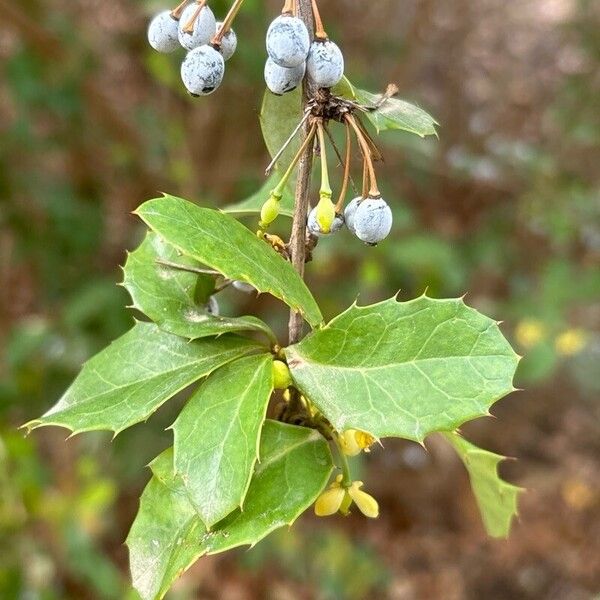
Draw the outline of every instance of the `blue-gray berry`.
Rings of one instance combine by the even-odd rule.
[[[210,94],[221,84],[224,74],[225,67],[223,56],[212,47],[208,45],[204,45],[189,52],[185,58],[181,66],[181,75],[184,85],[191,94],[197,96]]]
[[[237,36],[232,28],[224,34],[219,51],[220,51],[225,61],[229,60],[233,55],[237,47]],[[218,33],[222,26],[222,22],[216,22],[216,32]]]
[[[387,237],[391,230],[393,219],[392,213],[390,208],[383,198],[367,198],[360,203],[356,210],[353,223],[355,235],[362,241],[370,245],[375,245]]]
[[[266,46],[269,57],[279,66],[289,68],[297,67],[303,63],[307,58],[310,47],[310,40],[308,31],[303,21],[299,18],[288,15],[281,15],[272,22],[269,27],[266,36]]]
[[[336,214],[331,227],[331,230],[327,233],[322,232],[316,218],[317,208],[315,207],[311,209],[311,210],[308,216],[307,228],[310,233],[318,237],[325,237],[335,233],[339,231],[343,227],[344,223],[344,219],[342,215]]]
[[[217,299],[215,295],[211,295],[213,296],[210,296],[208,302],[206,306],[206,309],[208,313],[214,316],[219,316],[220,312],[220,308]]]
[[[187,25],[194,16],[198,8],[198,3],[191,3],[183,12],[179,20],[178,33],[179,42],[185,49],[192,50],[203,45],[208,44],[216,32],[216,20],[212,11],[208,6],[204,6],[194,21],[192,33],[186,31]]]
[[[355,235],[354,224],[354,217],[357,209],[363,198],[361,195],[352,199],[348,204],[345,209],[344,214],[344,218],[346,225],[351,232]]]
[[[335,43],[329,40],[315,40],[311,45],[309,54],[307,60],[307,71],[309,76],[314,82],[319,87],[327,88],[335,86],[342,79],[344,72],[344,59],[341,51]]]
[[[170,10],[166,10],[157,14],[152,20],[149,25],[147,33],[149,43],[154,50],[163,53],[171,53],[180,47],[178,36],[178,20],[173,17]]]
[[[267,87],[273,93],[277,95],[282,95],[293,90],[301,83],[305,73],[305,62],[301,63],[299,66],[290,68],[282,67],[277,64],[269,57],[265,63],[264,76]]]
[[[251,293],[256,292],[256,289],[252,285],[242,281],[238,280],[233,280],[232,285],[235,289],[244,293]]]

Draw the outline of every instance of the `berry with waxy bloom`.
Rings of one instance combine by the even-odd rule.
[[[341,51],[335,43],[329,40],[316,39],[311,45],[309,54],[307,60],[307,71],[309,76],[318,87],[329,88],[335,86],[342,79],[344,72],[344,59]]]
[[[265,82],[269,90],[276,95],[282,95],[295,89],[301,83],[305,73],[305,63],[303,62],[298,66],[289,68],[280,66],[269,57],[265,63],[264,74]]]
[[[382,197],[372,198],[369,197],[361,202],[354,213],[353,222],[354,233],[360,240],[370,245],[375,245],[387,237],[391,230],[393,221],[392,213],[390,208]]]
[[[220,46],[219,50],[223,57],[225,61],[229,60],[233,55],[237,47],[237,36],[233,29],[229,29],[222,37]],[[216,31],[218,34],[222,26],[222,22],[216,22]]]
[[[285,14],[276,18],[269,26],[266,36],[266,46],[269,57],[280,66],[288,68],[297,67],[305,61],[309,52],[310,46],[310,39],[308,31],[303,21],[300,18]]]
[[[362,202],[363,198],[362,196],[357,196],[350,201],[346,207],[344,213],[344,217],[345,223],[349,230],[355,235],[354,224],[354,216],[359,205]]]
[[[188,53],[181,66],[181,75],[184,85],[191,94],[196,96],[207,95],[211,93],[217,89],[221,83],[224,75],[225,66],[223,56],[211,46],[205,45],[192,50]]]
[[[201,46],[208,44],[216,32],[216,20],[212,11],[208,6],[202,6],[200,11],[198,3],[191,3],[183,12],[179,20],[178,33],[179,42],[185,49],[192,50]],[[194,19],[191,31],[188,31],[188,25],[192,19]]]
[[[173,52],[180,47],[178,36],[178,20],[172,14],[170,10],[166,10],[157,14],[152,20],[149,25],[147,33],[149,43],[154,50],[163,53],[169,53]]]
[[[232,281],[232,285],[235,289],[244,293],[252,293],[256,291],[256,288],[250,284],[247,283],[242,281],[236,280]]]

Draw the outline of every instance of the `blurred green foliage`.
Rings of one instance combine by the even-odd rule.
[[[114,0],[98,3],[28,0],[10,5],[2,2],[0,61],[0,291],[0,598],[129,598],[123,541],[143,482],[141,466],[168,444],[169,411],[156,416],[154,433],[133,428],[108,446],[106,436],[89,435],[62,445],[64,431],[23,436],[15,427],[44,411],[61,394],[84,360],[128,328],[131,320],[117,265],[138,241],[140,229],[128,212],[160,190],[221,205],[237,202],[258,189],[267,156],[261,145],[257,114],[262,94],[263,34],[276,3],[248,0],[236,27],[241,41],[221,92],[198,103],[185,96],[178,82],[178,56],[161,57],[145,48],[145,21],[159,3]],[[505,2],[458,4],[415,0],[404,13],[393,0],[383,0],[365,16],[353,2],[322,3],[324,15],[345,51],[351,80],[375,91],[394,78],[408,99],[417,101],[441,121],[440,140],[420,140],[404,134],[384,133],[380,139],[387,161],[382,167],[382,190],[394,207],[395,224],[392,236],[376,249],[365,249],[344,233],[320,243],[307,275],[326,316],[334,315],[358,297],[365,304],[398,293],[406,299],[428,289],[431,296],[467,295],[470,304],[505,321],[504,328],[524,357],[518,378],[522,388],[550,391],[557,378],[566,378],[581,396],[597,403],[600,350],[600,171],[600,113],[596,102],[600,94],[600,14],[592,0],[578,0],[556,18],[518,19]],[[239,559],[247,568],[264,569],[272,563],[291,581],[318,580],[318,598],[350,599],[383,597],[390,573],[367,544],[355,544],[336,531],[314,535],[284,532]],[[274,302],[226,293],[222,305],[228,315],[255,310],[283,335],[287,316]],[[513,40],[516,29],[524,40],[516,60],[507,41],[505,54],[493,52],[491,40]],[[490,47],[475,40],[485,24]],[[215,13],[225,14],[226,0],[213,1]],[[200,597],[184,591],[174,597]]]

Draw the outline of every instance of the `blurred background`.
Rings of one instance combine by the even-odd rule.
[[[356,516],[320,521],[306,514],[294,528],[273,535],[253,549],[203,559],[172,589],[170,600],[215,599],[322,600],[521,599],[582,600],[600,597],[600,3],[589,0],[378,0],[320,1],[328,31],[345,51],[348,77],[358,86],[379,92],[390,80],[400,85],[400,96],[424,107],[440,121],[439,141],[391,131],[379,139],[386,160],[379,178],[396,217],[392,236],[377,248],[362,247],[347,231],[320,244],[307,275],[327,318],[349,305],[359,293],[362,303],[399,295],[467,296],[468,303],[504,322],[503,330],[524,358],[516,382],[522,389],[494,407],[495,418],[472,422],[463,431],[477,444],[519,459],[503,464],[503,476],[528,490],[521,500],[521,517],[507,542],[486,539],[464,469],[433,437],[426,450],[409,442],[389,441],[356,467],[381,505],[383,515],[374,522]],[[65,430],[43,429],[26,438],[15,428],[52,406],[86,359],[132,325],[119,266],[141,238],[143,228],[129,212],[162,190],[215,207],[243,199],[259,187],[267,160],[257,118],[263,91],[264,31],[280,4],[261,0],[248,0],[236,23],[239,45],[219,93],[195,102],[184,93],[178,75],[180,56],[161,56],[147,48],[145,32],[149,16],[163,5],[153,2],[122,0],[0,0],[0,599],[134,599],[129,589],[125,538],[149,472],[143,466],[171,441],[165,430],[182,401],[171,402],[145,426],[133,427],[111,442],[108,434],[86,434],[65,442]],[[288,315],[277,301],[225,292],[221,310],[232,315],[256,311],[283,335]],[[225,0],[210,0],[216,14],[226,13]]]

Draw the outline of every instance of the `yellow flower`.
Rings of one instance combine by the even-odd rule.
[[[379,507],[377,501],[370,495],[360,489],[364,484],[360,481],[354,481],[348,491],[349,495],[362,513],[369,518],[377,518],[379,515]]]
[[[520,321],[515,330],[515,336],[518,342],[522,347],[529,348],[533,347],[543,340],[546,335],[546,329],[544,323],[536,319],[525,319]]]
[[[573,328],[566,330],[557,336],[555,340],[555,345],[556,351],[560,354],[568,356],[579,353],[586,346],[586,335],[584,331],[580,329]]]
[[[317,499],[315,503],[314,509],[316,516],[329,516],[339,512],[344,515],[349,514],[350,505],[354,502],[361,512],[368,518],[377,518],[379,514],[379,509],[377,501],[370,495],[360,489],[364,483],[360,481],[353,481],[349,487],[343,486],[343,479],[342,475],[338,475],[335,480]]]
[[[370,451],[369,447],[375,442],[375,438],[369,434],[360,430],[348,429],[338,436],[339,443],[343,453],[347,456],[357,456],[363,449],[366,453]]]

